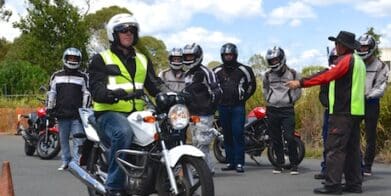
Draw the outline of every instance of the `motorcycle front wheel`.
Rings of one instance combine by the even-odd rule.
[[[282,164],[279,164],[277,161],[277,157],[275,153],[275,148],[274,150],[273,145],[270,145],[268,148],[267,152],[268,158],[271,164],[276,167],[281,167],[285,169],[290,169],[292,166],[290,162],[289,161],[289,153],[287,149],[285,150],[284,151],[284,161],[286,161]],[[297,147],[298,161],[298,165],[301,163],[304,158],[305,154],[305,145],[303,141],[298,137],[294,137],[294,142],[295,142]]]
[[[214,186],[213,177],[204,159],[199,157],[183,156],[177,163],[173,169],[173,171],[177,187],[179,192],[178,196],[192,196],[196,195],[203,196],[214,196]],[[158,173],[156,187],[159,196],[170,196],[175,194],[170,191],[170,184],[167,173],[164,166]]]
[[[216,138],[213,143],[213,147],[212,145],[214,155],[218,162],[221,163],[227,163],[225,151],[224,146],[224,142],[221,140],[217,138]]]
[[[59,133],[49,132],[47,137],[48,137],[46,142],[45,135],[46,134],[41,134],[39,137],[37,144],[37,153],[40,158],[46,160],[51,159],[57,156],[61,149],[60,148]]]

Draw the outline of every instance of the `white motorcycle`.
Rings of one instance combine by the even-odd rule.
[[[199,122],[199,117],[194,116],[190,117],[188,109],[184,104],[184,98],[181,94],[173,93],[161,93],[156,98],[156,106],[146,94],[139,97],[145,101],[147,110],[134,112],[128,116],[128,120],[134,131],[133,146],[129,149],[123,149],[116,152],[115,158],[120,167],[126,174],[126,191],[127,195],[149,195],[155,193],[162,196],[169,195],[187,195],[214,196],[214,188],[213,177],[204,159],[204,155],[200,150],[193,146],[183,144],[183,140],[184,132],[189,123],[195,123]],[[109,146],[101,142],[92,110],[83,108],[79,111],[84,127],[87,139],[82,149],[82,155],[80,161],[80,165],[74,161],[69,164],[69,171],[87,185],[89,196],[105,195],[106,193],[104,186],[107,176],[108,165],[107,158]]]

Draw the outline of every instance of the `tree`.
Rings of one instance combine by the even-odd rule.
[[[379,34],[376,34],[374,28],[372,27],[370,27],[366,33],[372,36],[373,36],[373,37],[376,41],[379,46],[380,43],[380,37],[383,35]],[[374,55],[378,57],[381,55],[380,52],[379,48],[376,48],[375,52],[374,50]]]
[[[3,20],[8,22],[9,19],[12,15],[12,11],[5,9],[3,7],[5,3],[5,0],[0,0],[0,20]]]
[[[0,62],[4,59],[11,45],[12,44],[8,42],[5,38],[1,38],[0,41]]]
[[[0,84],[2,88],[2,94],[31,94],[36,93],[41,85],[48,83],[49,77],[45,70],[36,65],[32,65],[30,62],[17,60],[12,60],[8,59],[0,63]]]
[[[25,52],[23,60],[29,61],[33,64],[39,65],[50,73],[57,69],[62,63],[61,61],[64,50],[69,47],[75,47],[81,49],[83,56],[86,57],[86,49],[85,47],[89,37],[87,26],[82,19],[78,12],[79,10],[73,6],[66,0],[29,0],[29,6],[27,9],[27,16],[23,18],[18,22],[13,25],[22,31],[22,35],[26,35],[24,39],[28,39],[28,43],[21,43],[23,46],[23,52]],[[86,62],[88,58],[83,58],[83,61]]]
[[[139,40],[135,47],[142,53],[148,56],[151,60],[156,70],[162,70],[167,67],[168,67],[168,53],[165,45],[163,41],[155,38],[151,36],[144,36],[139,39]]]
[[[91,33],[91,35],[87,48],[89,55],[93,55],[93,54],[101,51],[109,47],[109,40],[108,42],[105,26],[109,19],[113,16],[120,13],[127,13],[132,14],[128,9],[119,7],[117,6],[112,6],[107,8],[103,8],[95,13],[86,15],[84,21],[85,19],[86,24],[88,24],[88,28]]]
[[[325,67],[323,66],[306,66],[308,67],[304,67],[302,70],[301,76],[304,77],[310,76],[316,73],[325,69]]]
[[[217,61],[210,61],[207,66],[212,69],[216,67],[221,64],[223,64],[221,62]]]
[[[260,76],[261,76],[263,72],[267,70],[267,63],[264,57],[260,54],[254,54],[253,57],[252,55],[248,61],[248,65],[252,67],[254,71],[255,75]]]

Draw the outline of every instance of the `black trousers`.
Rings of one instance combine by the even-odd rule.
[[[326,143],[326,179],[325,186],[336,187],[341,187],[342,174],[344,174],[346,183],[348,186],[357,187],[361,187],[362,183],[361,165],[360,146],[360,130],[359,128],[362,117],[358,117],[339,115],[329,115],[329,122],[328,137]]]
[[[376,149],[377,129],[377,124],[379,116],[380,108],[378,100],[377,102],[371,103],[366,103],[365,106],[365,115],[364,119],[365,125],[365,132],[366,148],[364,158],[364,167],[372,168],[370,167],[372,166],[376,153]]]
[[[298,166],[298,160],[297,145],[294,139],[295,121],[295,117],[294,108],[292,107],[283,108],[267,107],[267,115],[269,120],[270,130],[269,134],[270,134],[272,140],[272,144],[275,150],[276,155],[278,163],[283,164],[285,160],[284,159],[283,143],[282,138],[282,134],[284,134],[284,138],[287,142],[288,146],[290,164]]]

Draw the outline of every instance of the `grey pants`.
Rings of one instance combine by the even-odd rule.
[[[214,172],[214,164],[211,157],[209,148],[210,144],[215,136],[214,130],[212,129],[213,127],[213,123],[214,117],[215,116],[212,115],[208,116],[201,116],[200,122],[196,124],[192,124],[188,127],[191,131],[192,135],[192,144],[199,149],[205,154],[204,158],[211,172]]]

